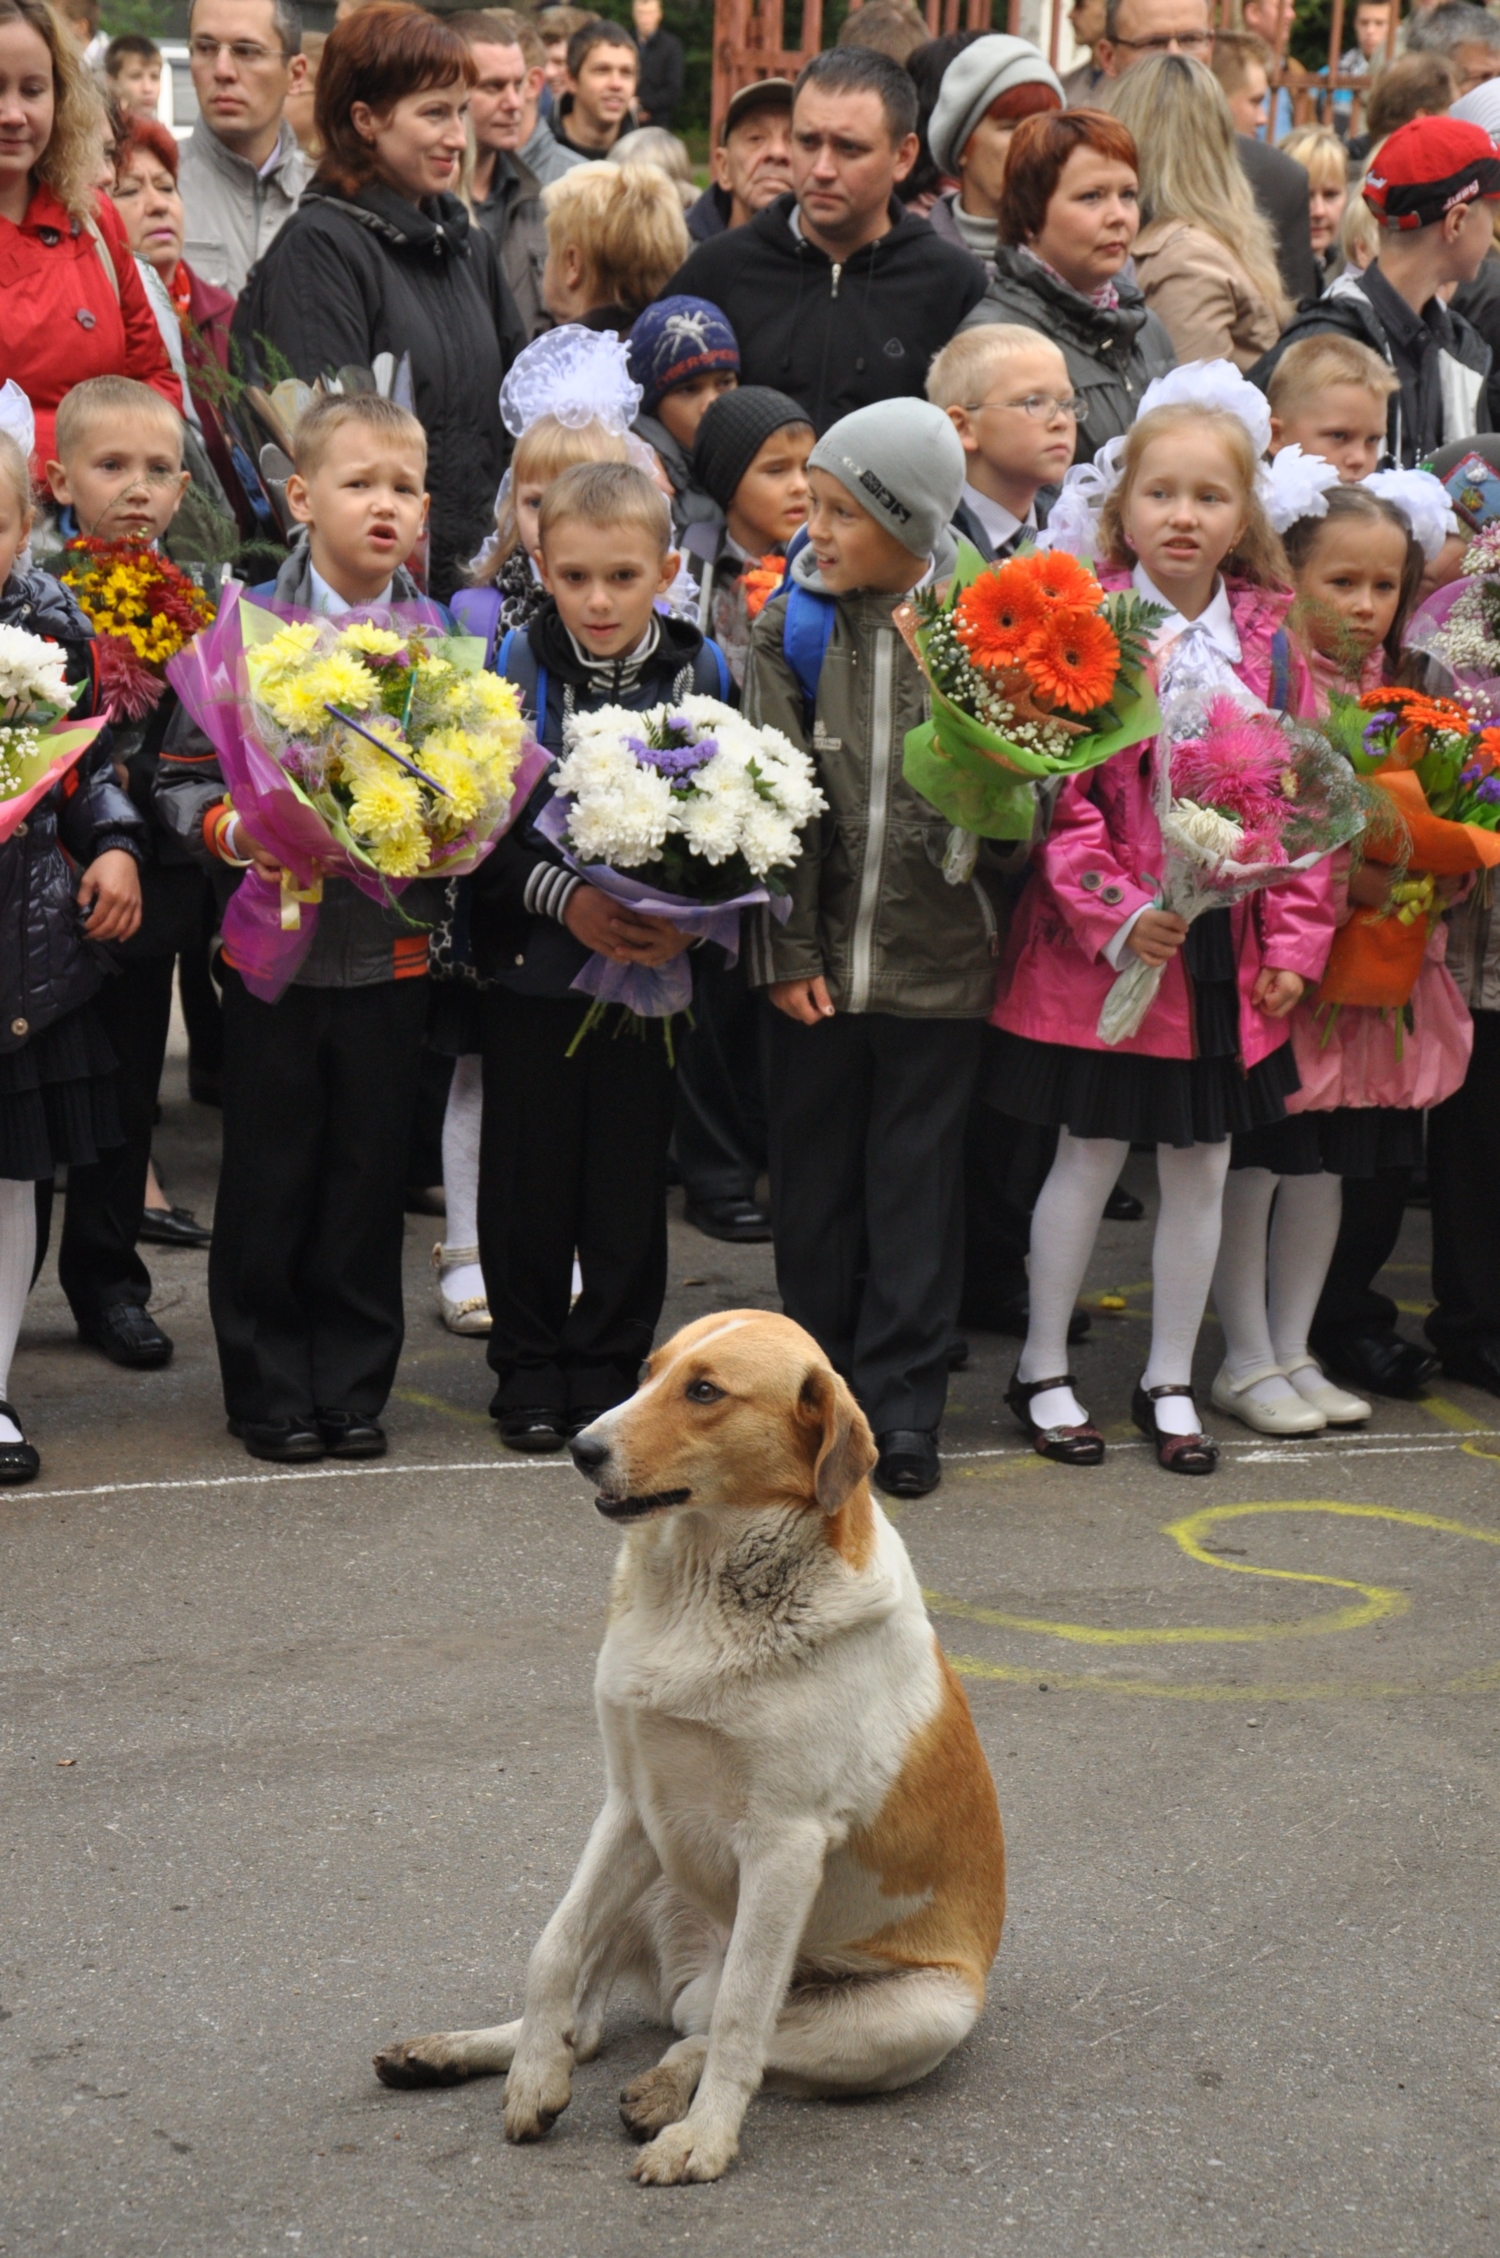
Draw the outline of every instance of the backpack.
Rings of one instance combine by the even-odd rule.
[[[517,688],[523,710],[533,714],[538,736],[545,727],[548,690],[548,671],[538,663],[526,628],[508,630],[493,661],[494,670]],[[730,677],[726,660],[716,643],[706,638],[693,662],[693,692],[730,701]]]
[[[806,526],[797,531],[787,549],[784,576],[771,601],[785,592],[787,598],[782,637],[783,654],[802,692],[805,728],[812,730],[818,684],[834,624],[835,598],[805,588],[791,578],[792,563],[807,544]]]
[[[470,636],[483,639],[485,647],[483,664],[487,670],[495,667],[495,652],[502,601],[499,590],[491,585],[461,589],[452,596],[449,607],[463,632]]]

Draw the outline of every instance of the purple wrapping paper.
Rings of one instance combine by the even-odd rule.
[[[555,795],[535,819],[535,829],[557,847],[567,865],[589,884],[638,914],[665,919],[693,938],[711,939],[724,949],[730,965],[737,961],[739,949],[739,915],[744,908],[766,906],[782,922],[790,914],[790,899],[757,887],[722,903],[706,904],[650,887],[635,875],[600,864],[580,864],[567,849],[568,801]],[[668,1017],[691,1006],[692,978],[686,952],[659,967],[615,963],[594,952],[571,983],[572,989],[607,1004],[618,1003],[643,1018]]]
[[[411,881],[386,879],[336,840],[322,816],[298,795],[274,757],[250,731],[248,687],[238,609],[244,588],[228,582],[216,620],[168,664],[167,677],[189,715],[215,748],[233,806],[255,837],[277,857],[303,892],[321,876],[346,878],[373,900],[389,904]],[[282,930],[280,888],[251,869],[245,873],[224,913],[223,934],[227,953],[253,994],[266,1002],[276,1002],[307,957],[317,928],[317,904],[302,904],[297,928]],[[462,874],[478,866],[519,813],[550,757],[532,740],[523,747],[506,816],[490,839],[456,843],[423,877]],[[424,600],[358,607],[347,616],[400,630],[418,624],[453,633],[439,606]],[[257,599],[258,606],[289,622],[317,619],[318,613]]]

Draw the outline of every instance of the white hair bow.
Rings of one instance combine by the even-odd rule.
[[[0,429],[14,439],[28,463],[35,447],[35,417],[28,397],[14,379],[7,379],[0,387]]]
[[[1434,474],[1422,470],[1397,468],[1373,473],[1362,482],[1369,491],[1396,507],[1404,516],[1429,565],[1436,560],[1447,537],[1460,530],[1446,487]]]
[[[575,429],[595,420],[617,435],[626,434],[640,413],[644,390],[630,377],[626,347],[615,333],[569,324],[543,334],[517,356],[498,394],[501,414],[507,430],[517,438],[544,415]]]
[[[1270,524],[1281,535],[1302,518],[1320,518],[1328,515],[1328,492],[1340,482],[1337,468],[1322,457],[1307,454],[1295,443],[1282,449],[1271,461],[1263,476],[1262,497]]]

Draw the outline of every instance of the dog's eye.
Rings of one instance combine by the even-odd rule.
[[[688,1400],[696,1403],[707,1404],[716,1402],[722,1399],[725,1392],[706,1379],[699,1379],[689,1384],[685,1392]]]

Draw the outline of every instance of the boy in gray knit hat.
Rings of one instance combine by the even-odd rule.
[[[751,635],[744,704],[752,721],[777,727],[811,753],[829,809],[804,835],[785,923],[766,917],[750,941],[751,978],[769,988],[769,1161],[778,1284],[787,1313],[811,1332],[852,1385],[877,1437],[876,1481],[891,1495],[920,1496],[940,1480],[937,1441],[962,1281],[962,1172],[965,1123],[995,982],[999,939],[998,865],[987,857],[971,879],[952,863],[948,822],[903,779],[904,739],[928,714],[924,679],[893,623],[893,610],[914,587],[950,573],[955,552],[948,526],[964,483],[964,453],[949,417],[928,403],[904,398],[868,406],[836,423],[810,453],[808,541],[792,558],[789,589],[764,608]]]

